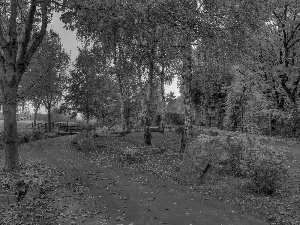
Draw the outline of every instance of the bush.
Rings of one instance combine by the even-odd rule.
[[[45,139],[45,132],[43,130],[37,129],[32,129],[34,130],[25,129],[27,130],[23,130],[18,133],[18,143],[20,144],[27,143],[33,141],[42,140],[40,139]]]
[[[79,146],[78,147],[82,150],[90,151],[95,149],[96,146],[93,138],[85,138],[78,141],[78,143]]]
[[[39,129],[35,129],[31,131],[30,136],[30,141],[34,141],[44,139],[45,137],[45,132]]]
[[[96,128],[94,133],[96,133],[94,134],[98,136],[107,135],[109,130],[108,127],[104,126],[102,127],[98,127]]]
[[[116,133],[124,131],[123,130],[122,125],[114,125],[114,126],[110,128],[110,131]]]
[[[31,131],[29,130],[25,130],[18,133],[18,143],[20,144],[27,143],[31,141]]]
[[[75,135],[72,141],[73,144],[78,144],[80,140],[81,141],[83,139],[87,138],[88,134],[88,132],[86,132],[85,130]]]
[[[184,131],[184,127],[183,126],[179,126],[175,128],[175,133],[180,134],[182,134]]]
[[[165,119],[167,124],[171,124],[176,126],[183,125],[184,125],[184,115],[177,113],[168,113],[170,112],[166,113],[166,119]]]
[[[260,144],[259,141],[252,137],[242,134],[223,131],[219,131],[220,135],[218,136],[212,136],[206,133],[210,133],[204,130],[205,134],[202,134],[192,142],[190,144],[187,149],[187,153],[182,163],[182,168],[183,174],[189,173],[193,173],[202,181],[208,172],[212,173],[212,170],[208,171],[207,168],[218,169],[217,171],[233,176],[247,178],[250,182],[248,187],[258,193],[269,195],[274,194],[281,186],[287,178],[288,170],[286,164],[286,158],[283,152],[276,151],[270,146]]]

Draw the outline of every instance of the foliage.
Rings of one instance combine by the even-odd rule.
[[[177,113],[168,112],[167,114],[166,112],[166,123],[169,124],[176,126],[181,125],[185,124],[184,123],[184,115]]]
[[[222,165],[221,172],[216,168],[210,172],[211,177],[205,183],[193,182],[183,182],[183,178],[179,167],[181,160],[177,153],[180,146],[180,135],[173,132],[167,132],[163,134],[157,133],[153,133],[153,146],[146,146],[143,142],[143,132],[134,132],[121,137],[111,136],[103,136],[95,138],[95,142],[101,143],[101,147],[89,152],[84,152],[91,157],[95,163],[100,164],[104,161],[108,163],[112,168],[127,168],[133,171],[138,171],[145,176],[152,175],[162,180],[166,180],[171,181],[189,189],[208,198],[212,197],[221,201],[235,205],[244,212],[249,212],[263,218],[267,221],[279,224],[297,224],[299,220],[299,195],[298,190],[299,178],[299,170],[284,183],[284,188],[279,189],[274,195],[266,197],[264,194],[255,194],[252,192],[257,190],[253,186],[249,186],[250,178],[238,177],[231,173],[229,166]],[[223,131],[212,129],[200,129],[209,136],[223,133]],[[137,155],[132,157],[123,154],[124,149],[137,149]],[[236,136],[235,132],[226,132],[226,135]],[[298,164],[296,160],[294,165],[298,168]],[[196,177],[197,173],[192,175]]]
[[[253,35],[249,41],[249,48],[246,49],[246,56],[243,64],[255,75],[255,79],[261,83],[256,85],[259,85],[264,93],[268,98],[272,99],[277,108],[284,109],[289,105],[296,108],[299,92],[299,85],[300,77],[298,72],[299,68],[298,64],[299,60],[299,42],[300,38],[299,33],[300,18],[299,13],[299,2],[292,1],[288,0],[284,5],[279,1],[272,1],[266,20],[269,21],[274,21],[271,23],[267,23],[259,29],[257,33]]]
[[[79,112],[83,114],[88,121],[95,116],[98,118],[100,118],[105,115],[109,112],[109,108],[116,100],[113,90],[114,82],[105,74],[106,70],[102,70],[103,68],[102,64],[99,60],[94,50],[90,50],[86,47],[79,50],[79,54],[76,59],[74,66],[76,67],[71,71],[70,76],[68,80],[68,93],[65,98],[66,102],[67,108],[75,112]]]
[[[1,1],[1,5],[0,12],[1,16],[0,27],[0,69],[1,87],[3,99],[4,115],[6,130],[5,128],[6,158],[6,167],[10,170],[18,170],[19,164],[19,159],[17,143],[17,134],[16,119],[15,115],[17,110],[18,91],[21,80],[31,61],[34,54],[42,42],[47,30],[47,26],[50,20],[51,15],[51,11],[61,9],[62,7],[61,3],[66,1],[53,1],[49,0],[37,1],[13,1]]]
[[[270,195],[274,194],[282,185],[286,179],[288,169],[286,165],[286,158],[284,153],[276,151],[271,147],[266,145],[260,144],[259,141],[252,137],[241,134],[234,134],[220,131],[220,136],[212,136],[205,134],[201,135],[188,146],[188,154],[184,159],[182,165],[182,173],[194,173],[198,174],[198,179],[202,179],[204,175],[204,170],[208,165],[216,169],[220,172],[225,172],[233,176],[246,177],[250,182],[250,186],[255,192]]]
[[[58,133],[54,131],[55,132],[50,133],[46,133],[45,130],[41,129],[24,129],[20,131],[19,130],[18,137],[18,143],[21,144],[28,143],[34,141],[40,140],[48,138],[53,138],[58,136]]]
[[[99,136],[106,135],[108,133],[109,129],[108,127],[104,126],[102,127],[97,127],[95,133]]]

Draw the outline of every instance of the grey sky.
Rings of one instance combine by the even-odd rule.
[[[70,52],[71,54],[71,60],[74,61],[78,53],[77,46],[81,46],[80,41],[77,41],[76,38],[76,31],[66,30],[64,27],[64,23],[60,21],[60,14],[56,13],[54,13],[52,21],[50,25],[49,24],[49,28],[51,28],[57,33],[60,35],[63,46],[69,54]]]

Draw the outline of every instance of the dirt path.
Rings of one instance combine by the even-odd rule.
[[[60,180],[61,185],[59,189],[52,193],[58,201],[58,206],[61,210],[61,217],[57,219],[60,224],[87,224],[94,225],[98,224],[117,225],[150,225],[154,224],[187,225],[193,224],[200,225],[225,225],[234,224],[239,225],[254,224],[258,225],[266,223],[255,217],[247,214],[232,206],[208,197],[202,194],[190,191],[185,188],[172,183],[158,180],[150,175],[131,170],[109,168],[104,161],[100,166],[90,162],[89,158],[71,149],[70,144],[71,136],[35,142],[23,145],[20,152],[23,157],[30,161],[40,161],[45,164],[57,167],[66,173],[66,177]]]

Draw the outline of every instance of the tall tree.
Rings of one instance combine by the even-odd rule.
[[[269,91],[263,91],[268,95],[274,99],[277,103],[277,107],[284,109],[290,106],[292,108],[297,109],[299,95],[300,75],[299,71],[300,53],[300,9],[299,11],[300,3],[296,1],[287,0],[285,1],[274,1],[268,15],[269,15],[268,20],[273,22],[266,23],[252,38],[249,42],[248,54],[244,65],[260,79],[264,86]]]
[[[0,14],[0,84],[3,96],[4,127],[5,151],[5,168],[8,170],[18,170],[19,166],[19,157],[17,143],[17,124],[16,120],[17,100],[18,87],[22,77],[28,66],[34,53],[42,41],[46,33],[47,24],[49,23],[49,14],[54,4],[51,4],[51,0],[45,0],[39,1],[35,0],[27,1],[28,0],[21,1],[13,0],[9,1],[5,0],[1,1]],[[54,1],[57,3],[62,3],[62,1]]]
[[[46,109],[48,116],[48,132],[51,132],[51,110],[62,98],[63,93],[66,89],[67,68],[70,60],[69,56],[62,47],[59,35],[51,30],[47,32],[39,48],[35,54],[32,62],[29,67],[28,71],[24,74],[23,78],[20,84],[22,90],[19,92],[23,92],[18,95],[25,95],[27,99],[32,101],[36,106],[35,111],[41,103]]]
[[[116,98],[116,82],[109,77],[109,72],[104,66],[105,64],[102,59],[99,48],[93,47],[95,48],[88,49],[86,45],[85,47],[79,49],[79,54],[76,59],[74,66],[74,70],[71,71],[70,76],[68,80],[68,89],[67,94],[65,98],[67,106],[69,107],[71,111],[78,112],[82,113],[86,119],[87,123],[89,123],[89,120],[93,117],[102,118],[106,117],[109,112],[109,108],[113,109],[112,105],[115,104]]]

